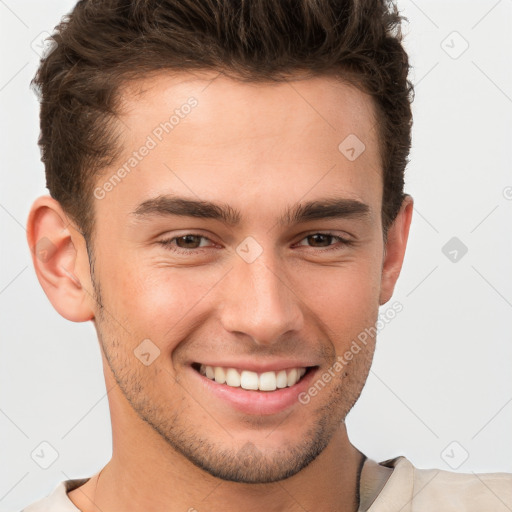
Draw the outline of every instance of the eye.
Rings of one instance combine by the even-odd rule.
[[[204,241],[211,242],[211,240],[204,236],[199,234],[189,233],[184,235],[164,240],[159,241],[159,243],[168,249],[175,252],[181,253],[192,252],[195,250],[200,249],[208,245],[208,243],[203,243]]]
[[[207,247],[213,247],[215,244],[208,238],[200,234],[194,233],[188,233],[183,235],[159,241],[158,243],[162,245],[167,249],[178,254],[189,254],[200,251]],[[333,250],[341,250],[353,242],[340,236],[329,233],[318,232],[310,234],[302,239],[297,245],[313,248],[323,249],[322,252]]]
[[[322,248],[327,247],[327,250],[337,250],[342,248],[352,243],[351,241],[340,236],[329,233],[322,233],[320,232],[311,234],[302,239],[298,245],[306,245],[301,242],[307,241],[309,244],[313,243],[308,247],[318,248]],[[332,244],[333,241],[338,242],[342,245],[337,244]]]

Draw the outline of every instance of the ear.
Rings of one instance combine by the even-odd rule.
[[[59,314],[70,321],[79,322],[87,321],[94,318],[94,297],[87,251],[84,237],[69,219],[57,201],[49,196],[41,196],[32,205],[27,223],[27,239],[32,255],[32,259],[37,277],[46,295]]]
[[[413,206],[413,198],[407,194],[402,203],[399,213],[389,228],[387,239],[385,246],[381,278],[380,305],[382,305],[389,301],[393,294],[395,285],[400,273],[405,253],[412,216]]]

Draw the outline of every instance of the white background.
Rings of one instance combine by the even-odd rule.
[[[380,334],[372,371],[361,397],[347,420],[350,439],[365,454],[378,461],[404,454],[418,467],[432,467],[463,472],[512,472],[512,234],[512,156],[512,0],[402,1],[398,4],[408,19],[406,43],[414,69],[411,76],[415,85],[413,146],[405,188],[415,199],[415,212],[403,271],[393,300],[403,303],[403,310]],[[71,1],[0,0],[0,164],[1,168],[0,207],[1,242],[0,265],[1,352],[0,363],[0,512],[17,510],[51,491],[60,480],[91,476],[110,459],[111,431],[98,345],[92,324],[73,324],[57,315],[36,280],[25,238],[25,224],[32,199],[46,192],[38,146],[38,103],[28,86],[39,61],[30,44],[42,32],[49,32],[75,2]],[[58,459],[47,469],[40,468],[30,455],[45,440],[58,451]],[[469,249],[454,263],[441,250],[455,236]]]

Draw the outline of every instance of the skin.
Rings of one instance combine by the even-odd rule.
[[[359,396],[368,375],[375,347],[374,337],[308,404],[295,403],[280,414],[243,414],[204,390],[189,363],[229,357],[269,361],[279,358],[305,359],[324,373],[362,331],[376,324],[379,307],[390,300],[403,262],[413,207],[412,198],[408,195],[384,242],[382,226],[382,173],[372,98],[357,89],[331,77],[300,78],[276,84],[248,84],[211,72],[188,74],[161,73],[124,87],[118,132],[123,144],[122,154],[95,182],[100,188],[171,112],[193,96],[199,103],[104,197],[93,201],[96,222],[93,242],[94,272],[92,276],[84,238],[56,201],[45,195],[33,203],[28,222],[28,240],[31,247],[46,236],[54,244],[51,258],[33,258],[38,279],[56,310],[65,318],[79,322],[92,320],[98,332],[112,422],[113,456],[102,472],[68,495],[83,512],[123,510],[184,511],[244,511],[357,510],[358,471],[364,457],[348,440],[344,419]],[[143,201],[165,194],[222,203],[240,212],[240,223],[233,227],[220,220],[166,215],[132,215]],[[277,220],[294,204],[328,198],[354,199],[368,206],[367,215],[315,219],[298,224],[280,225]],[[337,147],[350,133],[365,143],[365,151],[352,162]],[[161,354],[146,367],[133,352],[147,338],[159,348]],[[262,254],[249,264],[235,250],[248,235],[262,248]],[[200,235],[183,244],[183,239],[172,241],[179,254],[158,242],[190,233]],[[311,237],[325,231],[335,236]]]

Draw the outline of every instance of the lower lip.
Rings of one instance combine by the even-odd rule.
[[[292,386],[271,391],[246,390],[240,387],[232,387],[225,384],[220,384],[204,376],[193,368],[189,367],[193,374],[200,379],[202,384],[207,392],[222,400],[238,411],[246,414],[267,415],[276,414],[285,410],[295,404],[300,403],[298,398],[300,394],[306,391],[318,370],[317,366],[306,373],[299,382]]]

